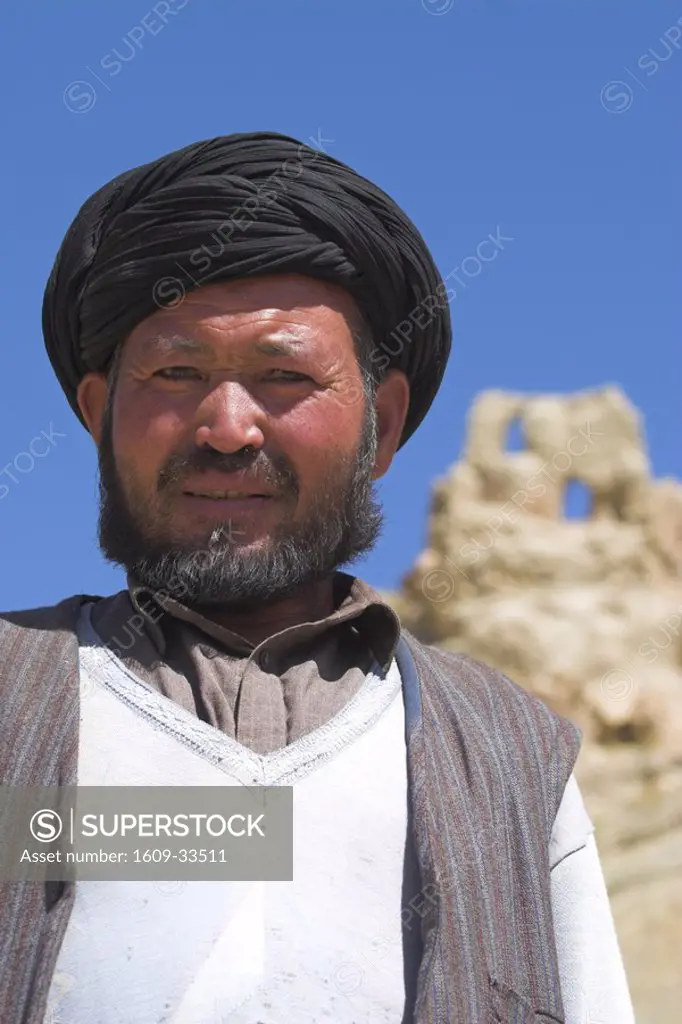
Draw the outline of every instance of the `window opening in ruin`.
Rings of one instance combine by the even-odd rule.
[[[505,452],[514,452],[525,451],[529,448],[524,433],[523,424],[521,418],[517,416],[510,423],[507,429],[504,448]]]
[[[590,517],[593,507],[593,496],[590,487],[580,480],[570,479],[565,485],[563,497],[563,516],[567,519],[586,519]]]

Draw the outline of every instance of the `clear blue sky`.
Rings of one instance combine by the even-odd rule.
[[[376,587],[396,586],[424,545],[431,480],[458,459],[468,404],[482,388],[569,391],[616,381],[643,411],[655,474],[680,476],[680,108],[682,3],[580,0],[170,0],[166,6],[140,0],[64,3],[10,4],[4,9],[2,173],[2,369],[0,373],[0,468],[9,464],[16,483],[2,473],[0,492],[0,609],[47,604],[74,592],[109,593],[122,586],[122,572],[105,564],[96,546],[96,462],[93,444],[66,404],[44,353],[40,324],[41,292],[62,236],[84,198],[116,173],[193,141],[235,131],[276,130],[307,140],[321,131],[328,153],[344,160],[392,194],[421,229],[443,274],[455,268],[497,227],[513,241],[453,300],[454,346],[445,382],[426,422],[398,456],[379,490],[388,515],[384,536],[356,571]],[[34,436],[55,431],[49,456],[11,466]]]

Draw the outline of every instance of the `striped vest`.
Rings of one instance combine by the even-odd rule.
[[[404,628],[395,655],[403,679],[408,767],[408,836],[403,883],[403,943],[406,965],[419,965],[405,972],[406,1001],[402,1024],[535,1024],[564,1021],[550,899],[549,848],[552,826],[582,741],[578,728],[496,671],[469,658],[422,644]],[[78,644],[75,632],[81,602],[95,599],[78,595],[49,608],[0,614],[0,785],[52,786],[76,783],[79,707]],[[49,986],[74,899],[72,882],[0,882],[0,1020],[5,1024],[43,1024]]]

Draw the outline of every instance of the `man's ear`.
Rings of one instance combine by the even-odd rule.
[[[78,406],[88,429],[96,444],[100,443],[103,416],[106,407],[108,391],[107,378],[103,373],[89,372],[83,378],[78,386],[77,393]]]
[[[378,479],[386,473],[398,447],[409,408],[410,388],[408,379],[404,372],[392,368],[377,387],[375,404],[377,413],[378,444],[373,479]]]

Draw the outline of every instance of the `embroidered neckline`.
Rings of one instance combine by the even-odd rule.
[[[283,748],[261,755],[197,718],[131,671],[119,657],[106,646],[94,628],[91,617],[92,604],[83,604],[78,625],[81,672],[103,687],[150,723],[245,785],[290,785],[315,771],[372,728],[395,699],[402,687],[400,671],[394,658],[385,674],[375,659],[360,689],[331,720]]]

